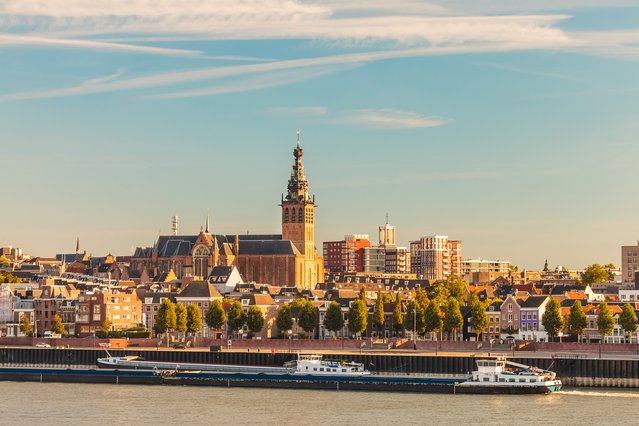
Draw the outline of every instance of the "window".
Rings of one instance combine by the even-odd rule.
[[[296,222],[296,210],[294,207],[291,211],[291,222],[294,223]]]
[[[512,312],[513,308],[512,307],[512,303],[509,303],[508,306],[508,312]]]
[[[303,215],[303,210],[301,207],[299,210],[298,221],[299,223],[303,223],[304,222]]]
[[[290,209],[286,208],[284,214],[284,222],[287,223],[289,222],[289,210]]]

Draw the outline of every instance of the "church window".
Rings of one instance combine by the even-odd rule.
[[[194,259],[195,275],[205,278],[208,276],[208,265],[210,253],[208,249],[204,246],[200,246],[195,249],[194,255]]]
[[[294,223],[296,222],[296,209],[294,208],[292,209],[291,222]]]
[[[304,222],[303,215],[303,208],[302,210],[300,207],[299,212],[298,222],[302,223]]]
[[[287,208],[285,209],[284,218],[284,222],[287,223],[289,222],[289,209]]]

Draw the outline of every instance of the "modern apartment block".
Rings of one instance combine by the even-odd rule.
[[[360,272],[364,271],[364,248],[371,246],[369,235],[363,234],[352,234],[344,236],[344,240],[325,242],[323,244],[324,268],[328,271],[333,273],[344,272]]]
[[[621,249],[622,271],[622,277],[623,283],[633,283],[635,279],[635,272],[639,270],[639,240],[636,245],[632,246],[622,246]]]
[[[393,248],[386,248],[384,261],[386,273],[397,274],[411,273],[410,252],[406,247],[395,247]]]
[[[477,259],[464,259],[462,262],[462,274],[466,276],[476,272],[486,272],[502,274],[508,274],[510,269],[510,265],[511,265],[509,261],[495,260],[487,260],[479,258]]]
[[[386,255],[385,249],[381,247],[370,246],[363,249],[363,271],[369,273],[385,273],[386,267],[385,259]]]
[[[426,236],[410,243],[410,254],[411,272],[417,275],[420,279],[437,280],[444,279],[450,276],[462,276],[462,242],[455,240],[449,240],[447,236],[433,235],[435,236]]]

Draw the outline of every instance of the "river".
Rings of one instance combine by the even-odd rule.
[[[179,424],[183,425],[204,424],[239,425],[273,424],[282,425],[354,425],[457,424],[481,424],[502,425],[525,424],[636,425],[638,421],[634,412],[639,401],[639,391],[619,390],[569,390],[546,396],[527,395],[517,396],[426,394],[240,388],[126,385],[0,382],[0,424],[16,425],[35,424],[116,424],[120,425],[141,424]]]

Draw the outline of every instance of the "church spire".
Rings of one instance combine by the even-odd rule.
[[[79,254],[80,253],[80,249],[79,236],[77,236],[76,243],[76,254]]]
[[[209,214],[209,210],[207,210],[206,225],[205,232],[208,233],[210,232],[210,223]]]
[[[303,162],[302,163],[303,150],[300,143],[300,132],[298,129],[297,134],[297,145],[293,152],[295,160],[293,166],[291,176],[288,183],[286,199],[288,201],[308,201],[310,200],[308,192],[308,182],[305,176]]]

